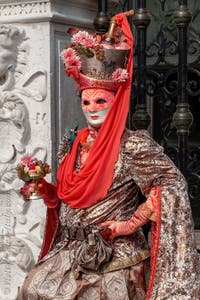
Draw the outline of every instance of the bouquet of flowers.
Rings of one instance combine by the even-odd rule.
[[[49,173],[51,173],[51,169],[49,165],[48,164],[29,155],[24,155],[21,159],[16,168],[17,172],[19,178],[25,182],[25,186],[20,190],[24,197],[27,195],[26,200],[30,200],[37,199],[41,198],[37,190],[37,185],[41,180],[44,177]]]

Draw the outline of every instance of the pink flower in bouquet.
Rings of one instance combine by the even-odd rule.
[[[25,165],[30,165],[31,161],[32,161],[32,157],[31,156],[27,154],[28,155],[23,156],[21,159],[21,163]]]

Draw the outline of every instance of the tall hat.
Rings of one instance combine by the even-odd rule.
[[[117,90],[121,83],[124,83],[128,78],[128,73],[126,69],[128,55],[130,50],[130,46],[122,30],[117,24],[116,19],[112,17],[108,33],[103,36],[102,35],[92,34],[86,31],[78,31],[71,29],[67,30],[69,34],[72,35],[71,40],[71,44],[64,49],[61,54],[61,57],[64,63],[66,74],[73,77],[80,91],[89,88],[97,87],[113,91]],[[134,12],[131,11],[126,13],[130,15]]]

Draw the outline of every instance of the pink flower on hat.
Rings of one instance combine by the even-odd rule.
[[[71,40],[73,44],[79,45],[84,47],[87,48],[94,48],[97,43],[97,42],[94,36],[93,36],[87,32],[85,31],[80,31],[72,36],[72,40]]]
[[[119,68],[115,70],[112,74],[112,79],[115,81],[121,82],[125,82],[128,78],[128,73],[126,69]]]
[[[63,61],[65,65],[66,70],[67,69],[73,66],[78,68],[79,70],[81,67],[81,62],[79,57],[76,53],[74,49],[70,48],[66,49],[64,49],[61,53],[61,58]]]

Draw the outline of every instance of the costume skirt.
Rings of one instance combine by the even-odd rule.
[[[20,294],[17,300],[95,300],[144,300],[146,292],[145,275],[145,262],[143,261],[133,266],[122,269],[100,274],[100,273],[87,274],[81,273],[77,280],[75,278],[70,259],[70,252],[65,249],[61,249],[57,254],[34,267],[28,274],[26,278]]]

